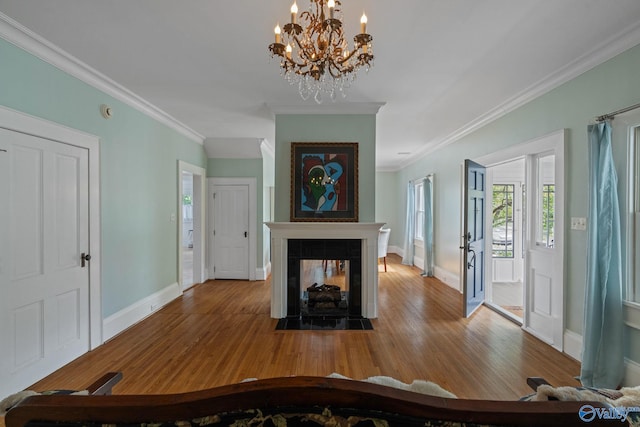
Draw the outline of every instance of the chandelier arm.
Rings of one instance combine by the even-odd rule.
[[[299,50],[299,54],[298,55],[304,62],[300,64],[296,63],[297,64],[301,67],[307,67],[310,60],[307,50],[303,45],[299,38],[296,36],[294,36],[293,39]]]
[[[328,68],[330,75],[335,79],[340,77],[340,73],[338,74],[334,74],[333,68],[334,70],[335,66],[331,66],[331,63]],[[338,70],[339,73],[340,71],[340,69],[336,69]]]
[[[346,62],[348,62],[358,51],[359,53],[359,48],[356,48],[350,52],[348,56],[344,57],[343,63]]]

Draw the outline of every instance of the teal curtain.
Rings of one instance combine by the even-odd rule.
[[[407,201],[406,212],[404,248],[404,252],[402,260],[402,264],[409,265],[413,265],[414,251],[415,217],[415,194],[413,182],[409,182],[407,186],[406,203]]]
[[[617,189],[617,177],[612,155],[610,124],[606,122],[589,126],[589,210],[587,280],[585,295],[581,378],[583,385],[593,387],[616,388],[622,383],[624,371],[622,280],[620,221],[620,212]]]
[[[425,211],[423,228],[424,232],[424,249],[425,255],[422,276],[434,277],[434,235],[433,212],[433,175],[429,175],[423,180],[424,200],[424,211]]]

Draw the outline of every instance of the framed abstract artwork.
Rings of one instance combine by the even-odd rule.
[[[306,143],[292,142],[291,147],[291,221],[358,222],[358,143]]]

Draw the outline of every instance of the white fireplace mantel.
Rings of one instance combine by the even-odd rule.
[[[270,228],[272,245],[271,312],[271,318],[284,318],[287,314],[287,273],[288,239],[360,239],[362,244],[362,317],[367,318],[376,318],[378,302],[378,240],[379,230],[386,223],[338,222],[268,222],[264,224]]]

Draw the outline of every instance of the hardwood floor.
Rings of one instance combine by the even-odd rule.
[[[34,385],[31,389],[40,390],[61,388],[78,389],[108,371],[121,370],[125,378],[113,389],[116,394],[160,393],[183,392],[237,382],[243,379],[298,375],[324,376],[334,372],[358,379],[376,375],[392,376],[406,383],[418,378],[433,381],[463,398],[513,400],[531,392],[525,382],[527,376],[542,376],[555,385],[578,385],[573,377],[579,373],[579,364],[523,331],[513,323],[483,306],[471,319],[461,319],[461,294],[436,279],[420,277],[417,269],[401,265],[398,257],[392,255],[387,258],[388,273],[380,272],[379,289],[379,318],[373,320],[374,331],[275,331],[277,320],[269,317],[270,286],[268,281],[249,282],[220,280],[196,286],[158,312],[122,333],[99,348],[81,357]]]

